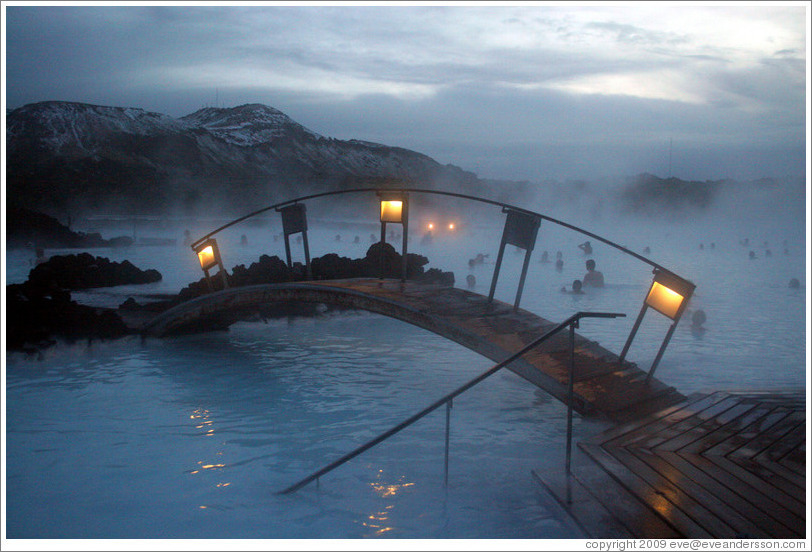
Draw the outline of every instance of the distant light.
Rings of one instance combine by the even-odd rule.
[[[401,223],[402,221],[403,201],[397,200],[381,200],[381,210],[380,221],[390,223]]]
[[[429,223],[428,225],[428,229],[431,230],[435,229],[434,228],[434,224],[433,223]]]
[[[450,223],[448,226],[449,230],[453,230],[455,229],[455,225],[454,223]]]

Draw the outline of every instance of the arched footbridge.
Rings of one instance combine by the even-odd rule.
[[[162,336],[185,331],[191,327],[204,325],[209,321],[226,324],[256,313],[259,308],[275,303],[293,302],[320,303],[369,311],[404,321],[452,340],[496,362],[502,362],[557,325],[523,309],[460,288],[388,279],[367,278],[359,279],[265,284],[220,290],[186,302],[156,317],[143,328],[144,335]],[[574,365],[572,407],[583,415],[599,416],[618,422],[641,417],[684,400],[683,396],[674,389],[653,378],[647,379],[646,373],[595,342],[576,334],[572,359],[567,332],[561,332],[505,366],[560,400],[567,403],[570,362]]]
[[[160,314],[141,328],[144,335],[162,336],[215,322],[222,327],[275,303],[320,303],[364,310],[396,318],[448,338],[499,363],[511,359],[505,366],[584,415],[598,415],[617,422],[641,417],[684,400],[681,394],[652,376],[695,286],[666,268],[599,235],[542,214],[502,202],[458,193],[416,188],[358,188],[308,195],[262,208],[216,228],[192,244],[211,291]],[[569,319],[570,336],[558,332],[563,327],[519,307],[529,262],[542,221],[567,228],[612,247],[653,268],[654,280],[620,356],[575,333],[582,316],[626,316],[619,313],[579,313]],[[410,198],[425,194],[497,206],[506,217],[488,296],[445,285],[420,283],[406,278]],[[383,264],[379,277],[343,280],[312,280],[308,242],[307,201],[334,195],[377,194],[380,204],[380,241],[385,244],[387,223],[402,226],[402,269],[400,281],[384,274]],[[273,209],[281,214],[287,263],[292,269],[290,236],[297,233],[305,254],[305,281],[231,287],[215,237],[220,232]],[[649,306],[673,320],[651,367],[646,373],[624,358]],[[506,245],[525,250],[524,262],[513,306],[493,298]],[[212,277],[209,271],[220,270]]]
[[[696,286],[658,264],[600,236],[539,213],[482,198],[432,190],[402,189],[394,190],[358,189],[317,194],[266,207],[224,225],[192,244],[209,284],[209,292],[165,311],[142,326],[144,336],[162,336],[208,326],[222,326],[261,313],[267,306],[283,303],[317,303],[364,310],[398,319],[452,340],[494,361],[495,365],[398,424],[282,490],[281,494],[293,493],[445,405],[445,481],[448,485],[450,416],[453,399],[505,367],[568,405],[564,484],[548,469],[536,477],[583,528],[590,521],[599,525],[593,536],[603,536],[609,527],[613,536],[638,536],[642,538],[711,537],[737,538],[744,534],[784,537],[804,535],[803,462],[805,416],[798,414],[798,398],[758,394],[741,399],[717,394],[688,398],[652,376]],[[541,221],[557,224],[609,245],[653,268],[654,277],[620,355],[574,332],[582,319],[624,317],[624,313],[579,312],[556,324],[519,307],[529,260]],[[408,194],[441,194],[499,206],[507,215],[488,296],[442,284],[429,284],[407,279]],[[386,239],[386,224],[402,224],[402,278],[385,275],[382,265],[379,277],[312,281],[304,200],[353,192],[376,193],[380,196],[381,243]],[[289,236],[301,232],[306,264],[305,281],[230,287],[214,234],[270,209],[281,211],[288,266],[292,268]],[[624,359],[649,307],[672,321],[650,368],[646,372]],[[596,464],[572,467],[572,410],[587,416],[600,416],[618,424],[580,447]],[[506,243],[525,250],[524,264],[513,305],[493,298]],[[778,507],[767,496],[785,496]],[[208,272],[220,268],[212,279]]]

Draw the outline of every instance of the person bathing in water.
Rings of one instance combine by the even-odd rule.
[[[599,271],[595,270],[596,262],[592,259],[588,259],[586,263],[587,272],[583,279],[583,285],[594,287],[604,287],[604,279],[603,274]]]
[[[585,294],[582,290],[582,281],[577,279],[573,281],[571,290],[568,291],[564,285],[561,289],[561,293],[580,294]]]

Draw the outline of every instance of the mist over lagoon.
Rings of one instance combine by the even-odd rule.
[[[74,290],[45,289],[45,295],[114,314],[125,301],[155,305],[203,277],[191,242],[238,217],[299,196],[361,188],[370,190],[306,200],[310,256],[364,257],[380,238],[379,199],[371,188],[415,188],[468,195],[544,214],[530,261],[520,306],[555,324],[580,311],[625,313],[625,319],[584,319],[577,333],[619,354],[652,283],[652,265],[550,219],[580,228],[672,271],[697,286],[657,368],[656,378],[685,395],[718,391],[797,392],[808,386],[809,254],[808,5],[680,6],[645,1],[631,6],[555,5],[174,6],[162,5],[95,6],[3,4],[5,141],[3,195],[4,225],[4,326],[9,299],[47,259],[81,253],[162,273],[154,283]],[[449,485],[443,485],[445,415],[439,410],[289,497],[276,493],[394,425],[493,366],[493,361],[437,334],[383,315],[318,305],[307,315],[248,316],[227,328],[152,339],[135,334],[115,339],[53,337],[18,350],[4,349],[4,548],[32,538],[45,548],[68,539],[277,539],[295,549],[312,538],[318,547],[348,538],[358,549],[405,539],[478,539],[473,546],[555,539],[560,547],[587,534],[557,507],[530,474],[564,471],[567,405],[506,369],[455,399],[451,411]],[[427,257],[426,268],[453,272],[456,286],[487,297],[506,216],[498,205],[415,191],[409,193],[409,252]],[[226,271],[249,266],[265,255],[286,259],[280,214],[272,209],[216,234]],[[652,365],[672,321],[649,309],[626,359],[645,371]],[[520,279],[524,250],[508,245],[494,297],[511,304]],[[29,227],[53,222],[79,234],[84,246],[45,245]],[[602,434],[612,424],[601,418],[574,416],[575,442]],[[586,260],[594,260],[607,285],[570,293],[586,275]],[[386,241],[400,251],[402,226],[391,223]],[[292,237],[293,262],[305,261],[300,235]]]
[[[430,401],[491,366],[490,361],[440,337],[398,321],[362,312],[328,313],[315,317],[237,323],[227,331],[140,342],[136,339],[55,346],[38,358],[7,354],[9,537],[196,538],[201,537],[314,538],[568,538],[576,531],[539,501],[528,470],[561,469],[566,407],[513,373],[504,373],[454,401],[449,492],[442,488],[442,415],[431,416],[324,478],[319,489],[304,490],[291,500],[272,493],[427,405]],[[683,320],[658,369],[658,378],[684,393],[722,389],[794,389],[806,386],[805,288],[788,288],[791,277],[807,282],[804,202],[781,191],[762,190],[747,197],[726,197],[706,212],[691,212],[675,218],[620,215],[607,206],[600,212],[586,195],[545,212],[599,234],[639,253],[649,246],[651,258],[698,285],[687,313],[701,308],[708,316],[701,332]],[[579,310],[626,312],[627,319],[584,322],[579,332],[615,352],[621,348],[652,277],[649,266],[593,240],[593,255],[608,285],[576,297],[559,291],[584,274],[583,235],[543,221],[530,267],[521,306],[556,322]],[[476,276],[475,292],[487,294],[504,216],[497,207],[463,211],[437,200],[431,212],[413,211],[410,251],[427,256],[431,266],[454,271],[457,286],[464,287],[467,274]],[[77,301],[114,307],[128,297],[173,292],[201,276],[193,252],[181,242],[187,228],[197,237],[221,221],[98,221],[87,227],[106,236],[134,233],[135,237],[175,238],[176,245],[97,250],[94,254],[159,269],[165,278],[159,283],[73,293]],[[353,258],[362,257],[379,230],[375,210],[353,219],[317,218],[317,199],[311,209],[309,237],[312,256],[333,252]],[[255,262],[261,253],[285,257],[280,222],[272,216],[231,228],[217,236],[227,267]],[[643,368],[651,363],[668,322],[649,314],[628,357]],[[496,298],[512,302],[523,256],[507,249]],[[30,251],[7,251],[9,283],[26,277]],[[416,222],[431,219],[438,227],[449,222],[452,214],[456,231],[436,231],[431,244],[419,244],[425,229]],[[577,418],[576,437],[582,438],[604,429],[605,423]],[[541,253],[561,251],[565,262],[561,272],[540,261]],[[490,260],[471,269],[468,261],[481,252]],[[302,260],[301,245],[293,244],[294,259]],[[64,508],[63,496],[71,496],[71,509]]]

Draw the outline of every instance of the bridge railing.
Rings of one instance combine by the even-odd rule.
[[[402,267],[402,280],[406,278],[406,258],[408,223],[408,194],[431,194],[469,200],[500,207],[507,216],[490,286],[489,301],[493,299],[506,243],[511,244],[525,250],[525,257],[513,307],[518,310],[531,253],[534,248],[540,221],[544,220],[574,231],[601,242],[653,267],[654,277],[636,321],[626,340],[620,360],[624,360],[649,306],[669,318],[672,322],[648,372],[649,381],[653,374],[695,289],[694,284],[655,262],[614,242],[587,230],[549,216],[507,203],[466,194],[436,190],[416,188],[355,188],[308,195],[288,200],[256,210],[221,226],[191,244],[192,249],[197,253],[209,283],[209,269],[218,267],[223,275],[223,285],[228,283],[214,236],[226,229],[258,215],[273,210],[281,212],[288,265],[292,267],[288,237],[295,233],[302,232],[306,261],[306,270],[309,278],[311,273],[310,268],[305,201],[336,195],[364,193],[375,193],[381,198],[381,242],[385,242],[385,230],[387,222],[397,222],[403,225]],[[393,198],[399,199],[395,217],[385,210],[384,203]]]
[[[325,192],[298,197],[261,208],[231,221],[206,234],[191,244],[192,250],[222,231],[249,219],[272,210],[281,210],[285,207],[310,200],[329,196],[360,193],[419,193],[445,196],[469,200],[492,205],[518,212],[565,227],[606,244],[649,265],[658,271],[670,274],[681,279],[678,275],[658,263],[601,236],[579,227],[543,214],[518,206],[498,201],[466,194],[437,190],[414,188],[355,188],[343,190]]]
[[[453,399],[499,371],[565,328],[569,327],[569,342],[570,360],[568,373],[567,426],[566,454],[565,461],[567,474],[570,474],[572,431],[572,409],[574,382],[574,345],[575,329],[579,327],[579,323],[582,318],[608,318],[625,317],[624,313],[598,312],[584,312],[580,311],[571,316],[503,361],[496,364],[489,369],[388,430],[297,482],[282,490],[277,494],[290,494],[314,481],[318,482],[319,478],[413,424],[442,406],[446,406],[445,452],[444,463],[444,485],[448,482],[450,424],[450,415]]]

